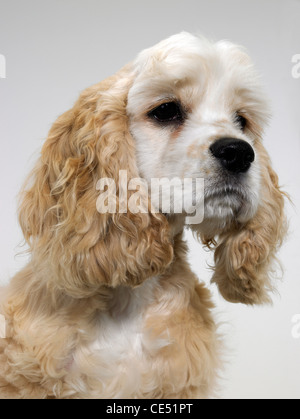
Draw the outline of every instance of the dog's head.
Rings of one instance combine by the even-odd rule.
[[[258,78],[250,60],[243,50],[227,42],[213,44],[204,39],[197,38],[189,34],[184,33],[172,37],[152,48],[141,53],[134,65],[136,75],[129,93],[127,108],[131,132],[135,140],[137,152],[137,161],[140,173],[149,183],[152,178],[205,178],[205,221],[199,229],[212,236],[216,234],[234,219],[240,222],[248,221],[256,213],[260,198],[262,157],[255,145],[260,142],[265,122],[268,116],[268,110],[260,87]]]
[[[228,42],[213,43],[183,32],[141,53],[133,63],[128,65],[113,77],[85,91],[72,109],[60,117],[53,126],[43,149],[41,158],[33,174],[33,185],[25,190],[20,212],[21,225],[37,259],[51,262],[61,286],[73,295],[81,296],[95,292],[101,285],[114,286],[124,283],[136,286],[146,278],[162,273],[173,260],[172,230],[170,221],[177,217],[164,214],[160,206],[160,200],[152,194],[150,203],[151,179],[205,179],[202,196],[194,196],[195,202],[204,205],[204,221],[191,226],[206,245],[215,246],[215,270],[214,279],[225,299],[253,304],[266,301],[268,297],[270,264],[284,235],[283,195],[278,186],[277,176],[272,169],[268,155],[262,144],[262,136],[268,113],[258,77],[248,56],[242,49]],[[113,180],[114,201],[112,206],[114,210],[101,214],[97,209],[97,181],[104,178]],[[128,200],[133,194],[120,179],[120,171],[126,171],[128,180],[141,177],[146,181],[139,191],[139,208],[143,207],[144,211],[135,211],[121,203],[120,195]],[[183,189],[183,195],[191,192],[189,188]]]

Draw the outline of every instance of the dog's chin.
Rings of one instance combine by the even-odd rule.
[[[203,229],[208,230],[212,233],[216,234],[229,227],[234,222],[241,223],[245,223],[254,217],[258,206],[257,200],[255,197],[244,194],[237,191],[233,191],[229,192],[225,192],[208,195],[205,197],[204,208],[204,214]]]

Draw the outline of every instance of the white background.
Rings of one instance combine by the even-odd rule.
[[[173,34],[183,30],[203,34],[215,40],[226,39],[246,46],[262,75],[265,87],[273,108],[273,119],[264,140],[284,188],[291,196],[293,203],[286,206],[290,222],[290,234],[280,254],[284,267],[283,281],[278,283],[278,294],[274,295],[273,307],[250,307],[229,304],[221,299],[214,286],[209,285],[211,274],[208,265],[213,259],[188,235],[191,262],[199,277],[207,282],[213,292],[216,308],[216,317],[222,324],[227,351],[218,398],[300,398],[300,339],[292,336],[292,317],[300,312],[300,107],[300,79],[292,78],[292,57],[300,52],[300,0],[150,0],[104,0],[0,0],[0,53],[6,57],[6,79],[0,79],[0,188],[1,192],[0,215],[0,282],[5,283],[25,262],[24,257],[14,257],[22,248],[17,246],[22,240],[16,217],[16,196],[44,141],[51,125],[57,116],[72,106],[80,91],[112,74],[135,57],[138,52]]]

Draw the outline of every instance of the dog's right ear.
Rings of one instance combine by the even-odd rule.
[[[214,259],[215,265],[212,282],[216,283],[221,294],[227,301],[252,305],[266,303],[271,301],[269,293],[273,291],[272,278],[274,261],[276,261],[276,255],[287,233],[287,222],[284,210],[284,199],[286,195],[279,186],[278,177],[272,167],[269,156],[262,143],[258,142],[256,146],[256,150],[260,157],[262,182],[261,189],[261,201],[254,217],[245,223],[237,223],[225,231],[220,233],[218,239],[214,241],[215,247]],[[210,241],[204,238],[204,242],[208,243]]]
[[[97,201],[99,194],[96,187],[100,178],[112,178],[116,185],[117,211],[119,206],[118,197],[123,191],[119,190],[119,170],[126,170],[128,180],[139,177],[135,157],[135,143],[129,131],[126,110],[128,92],[132,82],[131,66],[127,66],[114,76],[84,91],[72,109],[60,116],[51,129],[42,151],[41,156],[22,193],[19,211],[19,220],[26,240],[29,245],[33,260],[40,271],[44,270],[51,281],[71,295],[79,298],[93,294],[102,286],[137,285],[147,278],[162,272],[169,266],[173,258],[173,249],[166,217],[161,214],[153,214],[149,211],[144,213],[132,213],[128,208],[127,213],[101,214],[97,211]],[[141,198],[150,209],[148,194]],[[133,192],[127,191],[128,199]]]

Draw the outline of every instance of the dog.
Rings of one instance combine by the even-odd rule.
[[[228,302],[254,305],[269,302],[274,287],[271,275],[278,251],[286,232],[284,196],[262,140],[269,112],[258,74],[244,49],[227,41],[214,43],[202,37],[183,32],[139,53],[136,59],[110,78],[85,90],[72,108],[58,118],[51,129],[40,156],[20,195],[19,220],[31,256],[28,265],[15,276],[1,293],[1,313],[6,323],[6,338],[0,340],[0,397],[5,398],[210,398],[214,393],[222,360],[221,343],[212,313],[213,304],[210,292],[191,270],[187,261],[187,246],[183,237],[184,228],[190,228],[202,243],[214,252],[213,282]],[[193,192],[194,207],[203,206],[203,219],[197,223],[187,223],[189,210],[164,212],[160,202],[165,192],[150,195],[149,187],[153,178],[204,179],[202,194]],[[143,186],[134,192],[119,177],[125,171],[128,180],[143,179]],[[112,189],[115,193],[113,200],[115,211],[102,211],[98,202],[102,191],[102,208],[110,200]],[[121,195],[128,201],[138,193],[136,203],[143,211],[128,210]],[[100,179],[111,179],[114,187],[99,185]]]

